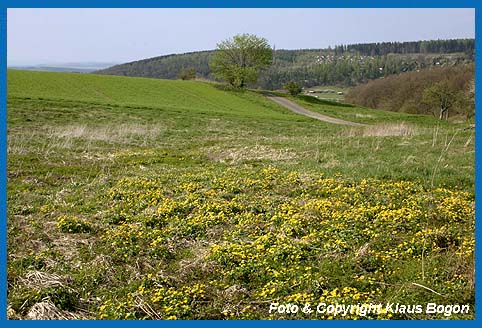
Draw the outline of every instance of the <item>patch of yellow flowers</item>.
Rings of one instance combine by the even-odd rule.
[[[245,318],[254,319],[273,318],[261,304],[268,302],[347,302],[358,303],[381,302],[414,276],[406,272],[419,271],[423,260],[426,266],[450,253],[462,262],[473,263],[474,247],[474,198],[469,193],[443,188],[428,190],[415,182],[374,180],[348,181],[339,176],[332,177],[314,176],[269,167],[261,169],[231,169],[221,172],[211,169],[195,173],[167,173],[161,176],[123,179],[109,191],[110,210],[107,220],[112,223],[102,239],[121,262],[136,259],[169,261],[188,249],[188,240],[202,241],[209,246],[202,262],[212,264],[210,272],[204,272],[193,281],[179,279],[169,285],[146,278],[125,300],[107,299],[99,311],[99,318],[153,318],[176,319],[213,318]],[[472,294],[466,276],[447,273],[448,277],[436,287],[451,289],[455,281]],[[243,293],[224,293],[231,286],[242,286]],[[439,282],[434,274],[433,283]]]

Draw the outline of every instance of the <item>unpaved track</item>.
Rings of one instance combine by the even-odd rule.
[[[310,111],[295,103],[287,99],[282,97],[272,96],[268,96],[268,98],[282,106],[289,109],[295,113],[299,114],[326,122],[340,125],[355,126],[366,126],[365,124],[357,123],[343,120],[331,117]]]

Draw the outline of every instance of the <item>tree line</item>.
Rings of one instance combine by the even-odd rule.
[[[402,54],[410,54],[419,53],[423,54],[436,53],[465,53],[469,55],[473,55],[475,47],[475,39],[451,39],[449,40],[435,40],[423,41],[401,42],[386,42],[362,44],[340,45],[335,46],[334,49],[335,54],[354,53],[370,56],[383,56],[391,53]]]
[[[346,45],[335,46],[334,48],[320,49],[276,50],[272,52],[272,65],[268,68],[259,72],[257,81],[247,81],[248,86],[271,90],[280,89],[288,82],[294,81],[303,87],[310,87],[320,85],[329,85],[352,86],[375,79],[405,72],[421,70],[428,68],[455,66],[474,62],[474,55],[475,43],[473,39],[461,39],[459,40],[443,40],[408,42],[392,42]],[[202,51],[176,55],[171,55],[152,58],[115,66],[95,73],[102,74],[172,79],[200,78],[218,80],[220,76],[215,74],[209,64],[216,51]]]

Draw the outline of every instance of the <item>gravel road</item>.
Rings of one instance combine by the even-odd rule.
[[[351,126],[366,126],[365,124],[357,123],[343,120],[331,117],[310,111],[295,103],[287,99],[282,97],[272,96],[268,96],[268,98],[282,106],[289,109],[294,112],[299,114],[326,122],[335,124]]]

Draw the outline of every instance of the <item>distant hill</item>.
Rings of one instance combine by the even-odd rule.
[[[89,73],[97,71],[106,68],[110,67],[116,63],[87,62],[81,62],[79,63],[65,63],[49,64],[27,65],[14,65],[8,66],[9,69],[20,70],[38,71],[55,72],[64,72],[85,73]]]
[[[99,69],[89,69],[79,68],[67,67],[45,66],[11,66],[13,67],[9,67],[9,69],[18,70],[34,71],[53,72],[63,72],[82,73],[91,73],[96,71]]]
[[[274,63],[272,67],[261,74],[258,81],[257,86],[264,89],[280,89],[286,82],[293,80],[305,87],[320,85],[331,85],[352,86],[382,77],[409,71],[414,71],[429,68],[461,65],[472,63],[475,57],[475,39],[457,39],[451,40],[417,41],[411,42],[391,42],[345,45],[340,45],[333,48],[322,49],[276,50],[274,54]],[[118,65],[94,72],[98,74],[145,77],[167,79],[175,79],[183,68],[194,67],[199,78],[213,79],[209,65],[209,59],[215,51],[201,51],[156,57]]]

